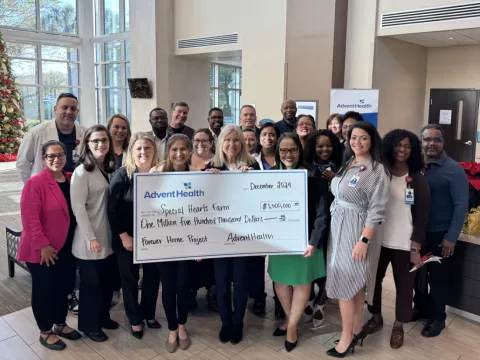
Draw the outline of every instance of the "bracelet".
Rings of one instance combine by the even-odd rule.
[[[364,243],[368,245],[370,240],[369,239],[365,237],[361,237],[361,239],[360,240]]]

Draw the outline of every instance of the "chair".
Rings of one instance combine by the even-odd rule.
[[[17,255],[21,232],[12,227],[8,226],[6,229],[7,257],[8,255],[8,267],[9,277],[15,277],[15,263],[19,266],[28,271],[28,269],[25,263],[17,260]]]

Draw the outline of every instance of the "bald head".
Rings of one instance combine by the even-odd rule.
[[[289,123],[295,123],[295,118],[297,110],[296,103],[291,99],[287,99],[282,103],[281,108],[281,112],[283,116],[284,121],[285,120]]]

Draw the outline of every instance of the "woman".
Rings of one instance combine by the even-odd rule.
[[[349,350],[353,351],[358,341],[363,341],[366,334],[361,332],[363,307],[367,293],[367,303],[372,304],[375,282],[375,278],[381,245],[374,237],[376,229],[384,220],[386,203],[389,195],[389,173],[384,165],[381,147],[381,139],[375,127],[368,122],[357,122],[351,129],[345,154],[347,161],[332,180],[331,189],[335,199],[331,209],[331,238],[328,243],[326,292],[329,298],[338,299],[342,320],[342,334],[337,346],[327,351],[328,355],[335,357],[344,357]],[[358,335],[353,335],[355,330]]]
[[[72,208],[78,224],[73,241],[72,252],[77,259],[80,277],[79,326],[79,330],[93,341],[102,342],[108,340],[108,336],[101,329],[117,329],[119,325],[115,321],[111,320],[109,312],[113,294],[113,278],[115,257],[112,250],[110,229],[106,210],[110,174],[114,171],[114,160],[112,139],[107,129],[102,125],[94,125],[87,130],[84,137],[78,163],[72,177],[72,184],[70,191],[72,202]]]
[[[302,146],[302,150],[305,146],[305,144],[308,137],[315,129],[315,122],[313,116],[309,115],[298,115],[295,130],[296,135],[299,137]]]
[[[171,261],[157,263],[159,273],[163,274],[162,279],[162,300],[168,323],[168,327],[170,332],[165,344],[166,350],[170,353],[176,352],[177,344],[182,350],[186,350],[190,345],[190,339],[186,329],[186,325],[188,314],[188,305],[190,269],[191,261]],[[195,171],[195,169],[188,164],[192,151],[192,143],[186,135],[180,134],[176,134],[168,139],[166,147],[167,153],[167,159],[155,167],[150,170],[150,172],[159,172],[164,173],[182,171]]]
[[[383,319],[381,314],[382,282],[388,266],[391,261],[396,290],[395,320],[390,339],[390,346],[395,349],[402,347],[404,338],[403,323],[410,322],[412,310],[413,291],[416,272],[409,273],[412,264],[420,268],[423,264],[421,260],[420,250],[425,241],[426,227],[428,219],[430,196],[428,184],[422,173],[424,165],[419,138],[409,131],[396,129],[390,132],[383,137],[383,149],[392,177],[390,184],[390,196],[386,206],[385,221],[383,226],[376,237],[382,244],[377,274],[373,304],[368,308],[373,317],[362,327],[367,334],[371,334],[379,330],[383,325]],[[414,194],[412,202],[406,199],[408,188]]]
[[[23,228],[21,235],[18,252],[18,260],[25,262],[32,276],[32,309],[35,319],[40,330],[40,343],[47,348],[53,350],[63,350],[67,346],[59,337],[71,340],[77,340],[81,338],[81,334],[66,324],[66,318],[68,310],[68,295],[74,284],[76,268],[75,260],[71,252],[73,237],[76,226],[76,221],[72,211],[70,197],[70,180],[71,174],[63,171],[66,161],[66,148],[62,142],[51,140],[42,145],[42,158],[45,168],[42,172],[28,180],[24,186],[20,202],[21,216]]]
[[[231,340],[232,344],[238,344],[242,339],[243,335],[243,320],[245,313],[248,297],[248,257],[231,257],[229,258],[219,258],[214,260],[215,264],[215,271],[217,295],[217,301],[222,323],[222,327],[218,337],[223,344]],[[234,125],[228,125],[222,129],[217,141],[217,150],[215,156],[207,166],[206,171],[217,173],[221,171],[239,171],[260,170],[259,166],[252,156],[248,154],[242,131],[240,128]],[[232,280],[234,285],[233,297],[234,311],[232,311],[231,290]]]
[[[318,182],[323,188],[326,187],[328,196],[328,207],[333,201],[333,196],[329,190],[331,181],[340,167],[342,160],[341,160],[343,152],[342,147],[338,139],[331,131],[325,130],[318,130],[309,135],[305,148],[305,163],[310,173],[313,178],[318,178]],[[325,287],[326,278],[321,278],[313,281],[308,305],[304,312],[304,316],[307,322],[312,320],[314,328],[322,326],[324,318],[324,306],[326,298]],[[326,260],[328,238],[322,238],[319,244],[319,248],[321,247]],[[314,285],[318,285],[318,295],[315,294]],[[330,225],[330,217],[327,222],[328,228]],[[314,191],[320,189],[320,187],[312,189]]]
[[[215,149],[215,143],[214,138],[211,131],[207,128],[203,128],[195,131],[193,137],[193,152],[191,156],[191,166],[197,169],[201,170],[205,169],[207,163],[213,158]]]
[[[343,140],[342,131],[342,118],[340,114],[336,113],[329,116],[329,117],[326,124],[328,130],[332,131],[332,132],[343,145],[344,139]]]
[[[134,173],[148,173],[158,162],[158,153],[153,136],[143,132],[133,134],[127,152],[125,165],[114,173],[110,182],[108,204],[108,215],[110,226],[112,230],[112,247],[115,252],[122,282],[122,289],[125,312],[131,325],[130,331],[133,336],[139,339],[143,338],[143,329],[144,319],[149,328],[161,328],[160,324],[155,318],[155,312],[160,280],[156,264],[143,263],[143,281],[141,303],[138,303],[138,293],[139,265],[133,263],[133,242],[134,212],[133,198],[134,190]]]
[[[328,224],[328,186],[322,185],[321,177],[308,176],[308,211],[309,233],[309,243],[303,255],[293,255],[269,256],[268,272],[275,285],[276,292],[286,315],[285,323],[274,331],[274,336],[281,336],[286,335],[285,346],[287,352],[291,351],[296,347],[298,338],[298,325],[310,295],[311,281],[325,276],[325,262],[322,248],[316,249],[322,240],[327,237]],[[299,138],[290,133],[285,133],[280,137],[276,150],[276,160],[278,165],[274,168],[281,170],[306,169],[303,159],[303,150]]]
[[[275,126],[273,123],[265,123],[260,129],[260,134],[259,138],[260,146],[260,153],[254,158],[260,166],[261,170],[270,170],[275,164],[275,149],[277,141],[280,136],[279,130]]]
[[[124,165],[126,160],[125,153],[126,153],[131,135],[131,131],[129,121],[124,115],[120,114],[113,114],[109,119],[107,123],[107,128],[111,135],[113,142],[114,153],[115,159],[115,168],[117,169]]]

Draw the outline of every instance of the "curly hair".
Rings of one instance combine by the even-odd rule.
[[[394,148],[403,140],[408,137],[411,147],[411,151],[410,156],[407,161],[408,167],[410,172],[416,172],[421,171],[424,167],[424,162],[422,154],[421,146],[419,138],[413,133],[407,130],[401,129],[395,129],[386,134],[383,139],[382,145],[384,156],[390,169],[391,170],[395,164]]]
[[[317,139],[321,136],[325,136],[329,138],[332,144],[333,148],[333,152],[331,156],[330,160],[338,169],[342,163],[342,157],[343,153],[342,146],[340,142],[335,134],[329,130],[316,130],[310,134],[305,144],[304,155],[304,159],[306,164],[309,168],[313,167],[313,163],[316,162],[317,157],[316,152],[316,145]]]

